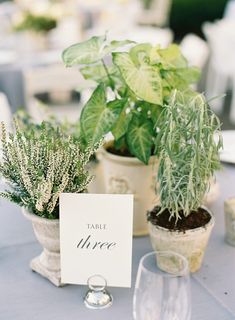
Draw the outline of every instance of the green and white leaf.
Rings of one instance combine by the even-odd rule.
[[[139,44],[135,46],[132,48],[131,49],[129,53],[132,61],[133,61],[135,65],[139,66],[141,63],[142,62],[146,62],[146,60],[149,60],[150,54],[152,48],[151,44],[147,43],[142,43],[144,44]]]
[[[189,85],[194,83],[198,81],[200,74],[197,70],[196,68],[188,68],[190,69],[184,68],[183,69],[179,68],[181,69],[169,70],[162,72],[163,80],[162,84],[164,88],[168,88],[169,89],[169,93],[171,93],[171,90],[175,89],[184,90],[189,88]]]
[[[162,58],[158,51],[160,48],[160,47],[158,44],[157,46],[153,46],[150,51],[149,53],[150,63],[152,65],[157,64],[162,61]]]
[[[138,116],[134,115],[130,123],[127,134],[127,142],[130,152],[147,165],[150,157],[151,155],[151,151],[153,144],[153,139],[152,141],[153,133],[153,126],[150,120],[142,119]]]
[[[93,144],[100,140],[106,134],[111,131],[112,128],[116,122],[121,112],[124,105],[125,101],[121,100],[115,100],[110,102],[106,105],[106,98],[104,85],[100,84],[93,93],[91,97],[84,107],[81,116],[81,125],[87,141]]]
[[[76,65],[86,64],[90,64],[94,63],[98,61],[103,57],[102,53],[102,49],[104,45],[106,38],[106,36],[94,36],[88,40],[80,43],[75,44],[71,46],[64,50],[62,54],[62,58],[66,66],[69,67]]]
[[[198,82],[200,78],[200,70],[196,67],[191,67],[187,68],[182,68],[178,69],[175,71],[177,75],[183,79],[189,84],[193,84]]]
[[[80,43],[75,44],[65,49],[62,55],[62,58],[66,66],[69,67],[76,65],[91,64],[98,62],[102,59],[108,54],[120,47],[133,43],[133,42],[128,40],[120,41],[113,41],[109,44],[106,44],[106,36],[94,36],[88,40]]]
[[[128,129],[128,127],[133,115],[131,111],[130,112],[130,108],[129,104],[126,104],[119,116],[115,125],[113,129],[112,128],[112,133],[115,139],[115,140],[119,140],[123,135],[125,135]]]
[[[158,52],[162,59],[163,64],[168,64],[177,68],[183,68],[187,67],[187,61],[183,55],[182,54],[178,45],[174,44],[171,44],[170,46],[164,49],[159,49]]]
[[[105,46],[103,50],[103,52],[104,56],[114,51],[119,48],[127,45],[133,44],[136,42],[129,40],[122,40],[120,41],[114,40],[110,42],[110,44]]]
[[[86,66],[81,68],[80,71],[84,78],[84,79],[88,80],[89,79],[96,81],[98,81],[107,77],[107,75],[104,68],[102,64],[94,64],[96,65],[92,65]]]
[[[115,138],[114,143],[114,148],[117,150],[127,150],[128,148],[126,142],[125,135],[123,136],[119,139],[117,141]]]
[[[155,125],[161,112],[162,108],[160,105],[156,105],[149,103],[145,101],[138,101],[136,104],[138,108],[141,108],[141,116],[143,116],[147,119],[151,119],[153,123],[153,125]]]
[[[133,92],[140,98],[151,103],[158,104],[162,104],[162,89],[161,78],[158,69],[149,65],[145,64],[141,64],[138,66],[135,65],[128,53],[113,53],[113,59],[114,63],[119,69],[126,83]]]
[[[92,80],[98,83],[105,82],[109,82],[109,80],[103,64],[100,63],[98,64],[86,66],[81,68],[80,71],[85,79],[88,80]],[[116,66],[110,66],[112,67],[107,67],[109,74],[112,77],[116,77],[116,74],[120,72],[119,71]]]

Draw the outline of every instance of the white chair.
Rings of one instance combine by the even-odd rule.
[[[77,1],[77,9],[80,14],[80,20],[83,19],[83,25],[85,25],[89,28],[93,28],[96,29],[96,35],[99,34],[99,29],[103,29],[102,33],[108,30],[120,29],[128,30],[131,26],[136,24],[136,18],[139,14],[141,5],[139,0],[130,0],[126,1],[118,0],[91,0],[87,1]]]
[[[204,67],[206,63],[209,56],[209,48],[207,43],[201,38],[194,34],[187,34],[183,39],[180,44],[181,51],[188,61],[190,66],[195,66],[202,70]]]
[[[79,72],[76,68],[66,68],[62,63],[57,65],[53,65],[49,66],[32,68],[25,71],[25,75],[26,91],[28,97],[32,97],[36,94],[46,92],[50,92],[54,90],[59,91],[67,91],[75,89],[84,84],[85,80],[84,80]]]
[[[40,66],[29,68],[24,70],[25,86],[28,109],[29,112],[34,119],[39,122],[46,119],[48,116],[48,110],[42,107],[42,104],[35,100],[35,95],[46,92],[50,93],[54,98],[56,97],[62,101],[66,95],[68,93],[79,88],[85,87],[88,85],[79,72],[78,68],[66,68],[62,63],[48,64],[44,66]],[[63,106],[53,107],[50,112],[60,118],[67,118],[75,121],[78,117],[80,112],[78,106],[71,107],[62,105]]]
[[[144,26],[140,26],[132,25],[127,29],[120,26],[112,29],[108,31],[108,40],[124,40],[128,39],[134,41],[138,43],[150,43],[153,45],[159,45],[163,48],[167,47],[173,40],[173,33],[171,29],[167,28],[163,28]],[[105,34],[105,28],[96,28],[89,30],[86,35],[87,38],[99,34]]]
[[[235,20],[226,19],[222,19],[214,23],[205,23],[203,26],[203,30],[206,37],[208,41],[210,49],[210,59],[207,78],[206,85],[206,93],[208,98],[219,96],[225,93],[230,89],[232,89],[233,96],[231,108],[230,118],[231,122],[235,122],[235,97],[234,99],[235,92],[234,88],[235,76],[235,61],[234,57],[235,47]],[[220,99],[215,99],[211,105],[215,112],[221,113],[223,106],[224,102],[224,98]]]
[[[235,17],[235,0],[232,0],[228,1],[228,2],[225,8],[224,14],[224,18],[229,19],[233,19],[234,21]]]
[[[129,39],[135,41],[139,43],[144,43],[148,42],[154,45],[160,44],[163,48],[168,46],[173,40],[173,33],[170,29],[166,28],[161,28],[144,26],[140,27],[134,26],[133,27],[127,30],[122,34],[114,36],[114,39]]]

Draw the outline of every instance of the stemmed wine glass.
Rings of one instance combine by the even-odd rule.
[[[189,320],[191,316],[191,305],[190,282],[187,259],[181,255],[170,251],[164,251],[162,252],[152,252],[147,254],[141,258],[136,281],[133,305],[133,315],[135,320]]]

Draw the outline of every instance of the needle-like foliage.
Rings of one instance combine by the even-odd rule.
[[[205,99],[201,94],[193,93],[182,93],[178,91],[174,91],[171,97],[169,105],[165,106],[161,118],[164,128],[160,128],[160,130],[156,144],[159,156],[158,187],[158,191],[160,195],[161,209],[160,213],[167,209],[170,213],[172,218],[174,217],[176,221],[184,216],[188,216],[193,210],[197,210],[201,205],[206,192],[209,188],[209,183],[214,173],[220,166],[218,151],[222,145],[222,141],[219,133],[220,129],[220,121],[210,109]],[[215,140],[215,133],[219,134],[219,140]]]
[[[1,134],[3,158],[0,164],[0,174],[8,183],[10,187],[7,191],[0,193],[0,197],[4,197],[17,204],[25,207],[31,212],[39,216],[51,219],[55,219],[59,217],[59,197],[62,192],[80,193],[85,191],[92,178],[86,170],[86,166],[91,156],[99,147],[99,143],[92,147],[88,147],[84,150],[81,150],[80,141],[71,136],[65,135],[61,128],[53,126],[49,122],[44,122],[39,125],[33,125],[27,126],[27,130],[23,127],[18,125],[16,120],[14,123],[14,133],[7,133],[4,123],[1,124]]]

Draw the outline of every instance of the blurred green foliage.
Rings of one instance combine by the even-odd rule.
[[[149,9],[151,7],[152,1],[153,0],[142,0],[143,4],[143,6],[145,9]]]
[[[29,30],[37,32],[47,32],[55,28],[57,24],[57,21],[53,18],[51,17],[34,15],[31,13],[26,11],[23,21],[14,27],[15,31],[22,31]]]

